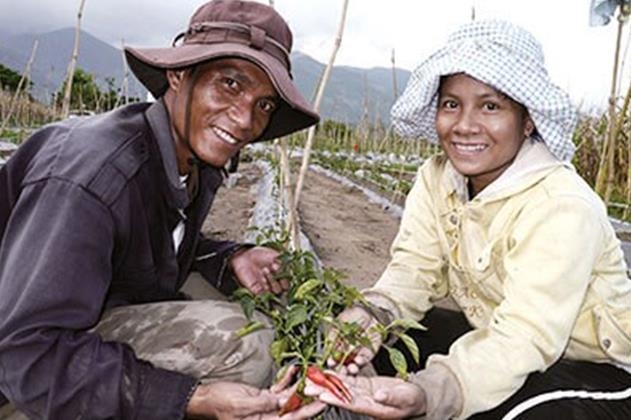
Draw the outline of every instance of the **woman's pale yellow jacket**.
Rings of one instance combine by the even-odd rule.
[[[611,363],[631,369],[631,282],[627,277],[624,257],[602,201],[571,167],[555,159],[543,144],[526,142],[512,165],[496,180],[471,200],[467,199],[466,179],[458,174],[444,156],[435,156],[422,166],[407,201],[399,232],[392,246],[392,259],[376,286],[364,292],[369,300],[400,315],[418,320],[441,298],[451,294],[474,328],[455,342],[447,355],[432,355],[425,370],[415,376],[428,395],[428,416],[437,418],[464,417],[495,407],[519,389],[529,373],[544,370],[560,358]]]

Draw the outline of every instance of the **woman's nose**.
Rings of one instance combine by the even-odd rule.
[[[467,109],[463,109],[458,115],[454,128],[456,131],[462,134],[468,134],[475,133],[479,132],[479,122],[475,110]]]

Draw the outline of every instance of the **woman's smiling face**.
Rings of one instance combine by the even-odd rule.
[[[472,194],[476,195],[497,178],[508,168],[515,158],[524,141],[533,131],[534,125],[524,107],[492,87],[465,74],[461,73],[444,77],[441,81],[436,118],[436,129],[443,149],[456,170],[469,178]]]

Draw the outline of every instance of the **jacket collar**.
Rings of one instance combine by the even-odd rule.
[[[146,114],[147,119],[152,132],[158,146],[164,171],[167,181],[166,191],[169,198],[168,202],[172,203],[176,208],[183,209],[187,207],[190,201],[185,187],[181,182],[178,169],[175,147],[175,141],[172,135],[169,116],[166,108],[162,99],[160,99],[155,102],[147,109]]]
[[[558,160],[549,150],[544,143],[537,141],[525,141],[514,161],[500,176],[477,195],[475,199],[486,201],[501,199],[520,192],[532,186],[554,170],[561,167],[574,168],[570,163]],[[467,185],[468,179],[456,171],[452,164],[447,160],[444,180],[447,184],[449,193],[455,193],[462,203],[469,201]]]

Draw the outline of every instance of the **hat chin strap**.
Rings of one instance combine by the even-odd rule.
[[[191,125],[191,115],[193,91],[198,81],[200,72],[199,69],[201,66],[197,65],[193,67],[190,78],[190,83],[187,94],[185,113],[185,120],[184,137],[185,143],[192,156],[187,159],[187,162],[190,166],[190,171],[187,183],[187,190],[191,201],[196,197],[199,187],[199,170],[203,165],[214,167],[201,159],[190,145]],[[223,167],[218,169],[226,176],[226,171]]]
[[[187,94],[185,113],[185,120],[184,137],[185,143],[192,156],[187,159],[187,162],[190,166],[190,172],[187,181],[187,190],[191,201],[196,197],[199,187],[199,170],[202,165],[207,164],[202,160],[201,160],[192,147],[190,142],[191,126],[191,114],[193,91],[199,78],[199,66],[197,65],[193,67],[190,78],[190,82]]]
[[[187,95],[185,113],[184,139],[189,150],[193,155],[189,160],[189,163],[191,163],[191,159],[194,161],[201,161],[193,149],[190,144],[191,120],[191,111],[192,107],[193,91],[197,82],[199,78],[199,67],[197,65],[193,67],[190,78],[190,83],[188,88]]]

